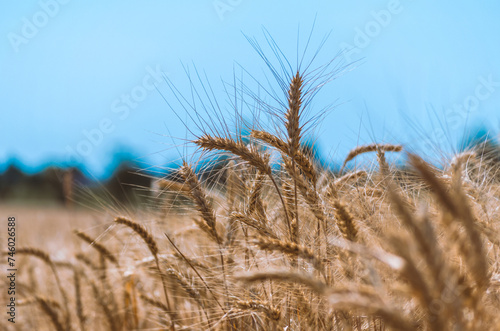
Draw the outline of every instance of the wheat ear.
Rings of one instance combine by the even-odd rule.
[[[155,259],[156,266],[162,281],[164,293],[169,315],[171,319],[173,328],[175,328],[175,312],[171,310],[170,300],[167,291],[166,281],[163,273],[160,268],[158,256],[158,247],[156,242],[151,234],[140,224],[123,217],[115,217],[115,223],[124,225],[130,228],[137,234],[141,237],[148,247],[151,253]]]
[[[370,145],[365,145],[356,147],[355,149],[351,150],[344,161],[340,172],[342,173],[343,170],[347,163],[359,155],[363,154],[363,153],[380,151],[383,152],[401,152],[402,150],[402,146],[400,145],[384,144],[368,144]]]
[[[174,242],[167,233],[164,233],[165,236],[176,251],[177,253],[191,268],[200,279],[204,285],[206,289],[210,292],[213,298],[219,307],[224,313],[225,314],[226,313],[224,309],[217,299],[217,297],[200,273],[198,271],[195,265],[194,261],[193,261],[185,256],[180,250]]]
[[[167,191],[171,191],[181,193],[188,195],[190,191],[189,187],[182,183],[176,181],[165,179],[161,179],[158,181],[158,185],[161,190]]]
[[[296,185],[302,196],[303,196],[311,211],[313,213],[324,228],[324,231],[326,231],[326,215],[323,209],[320,197],[317,192],[315,188],[310,186],[306,181],[293,170],[293,164],[290,158],[284,157],[283,161],[284,161],[285,168],[290,176],[294,179]]]
[[[203,230],[220,245],[222,240],[216,229],[216,215],[212,205],[208,199],[205,193],[202,189],[201,184],[192,168],[188,164],[184,163],[181,169],[180,173],[186,184],[189,189],[189,196],[195,204],[198,211],[206,225],[198,223],[201,229]]]
[[[291,223],[288,214],[285,202],[279,188],[273,176],[271,167],[269,163],[268,155],[264,157],[255,150],[249,148],[240,141],[236,142],[227,138],[217,137],[213,137],[209,135],[205,135],[194,141],[195,144],[208,151],[215,150],[224,151],[228,151],[236,155],[253,166],[261,172],[267,175],[271,180],[280,198],[285,214],[286,223],[290,234],[291,234]]]
[[[42,309],[47,316],[49,317],[57,331],[64,331],[65,329],[61,323],[58,316],[57,312],[51,307],[53,307],[52,302],[44,298],[40,297],[36,297],[36,299]]]
[[[90,285],[91,285],[94,297],[97,303],[101,308],[109,324],[111,330],[119,330],[117,322],[115,318],[112,310],[107,303],[107,300],[102,294],[99,290],[96,284],[91,280],[90,281]]]
[[[287,270],[278,270],[276,271],[258,272],[239,275],[236,276],[236,279],[242,281],[250,283],[259,282],[265,280],[275,280],[284,282],[301,284],[306,286],[315,292],[320,294],[324,294],[328,291],[328,287],[326,284],[310,275],[300,272],[290,272]]]
[[[85,331],[85,326],[86,318],[83,307],[81,293],[81,282],[80,273],[84,273],[83,272],[82,270],[77,270],[80,268],[74,268],[73,276],[74,276],[75,297],[76,307],[76,314],[79,320],[80,327],[82,331]]]
[[[300,147],[301,129],[299,122],[300,118],[301,109],[302,101],[302,91],[303,79],[298,70],[296,74],[292,79],[289,86],[288,95],[288,110],[285,115],[285,126],[287,130],[288,136],[288,140],[289,154],[293,159]]]
[[[176,270],[172,268],[168,268],[165,273],[168,275],[180,285],[185,291],[202,309],[206,318],[210,329],[212,328],[210,319],[203,303],[201,299],[201,296],[198,290],[191,285],[181,273]]]
[[[195,144],[208,151],[215,150],[225,150],[230,152],[238,156],[242,159],[250,164],[259,170],[263,173],[268,174],[273,173],[269,164],[267,156],[263,156],[255,150],[251,149],[241,142],[237,142],[233,140],[228,138],[218,137],[213,137],[209,135],[205,135],[194,141]]]
[[[197,207],[197,209],[201,215],[205,223],[197,222],[201,229],[208,233],[213,238],[214,238],[219,247],[219,253],[223,276],[224,287],[226,292],[226,297],[228,297],[229,291],[227,287],[225,262],[223,252],[223,242],[216,229],[216,215],[214,210],[207,198],[201,187],[201,185],[194,171],[188,164],[184,163],[180,173],[190,189],[190,195]]]
[[[296,244],[296,243],[284,240],[273,239],[261,236],[259,236],[255,242],[258,247],[263,250],[274,251],[279,251],[293,257],[300,257],[309,260],[318,271],[323,272],[323,265],[320,258],[310,249],[304,246]]]
[[[148,296],[144,293],[140,292],[140,294],[139,295],[142,300],[149,304],[162,310],[167,313],[168,313],[169,309],[167,308],[163,302],[156,300]]]
[[[235,220],[240,222],[256,230],[259,234],[263,236],[268,237],[275,239],[279,238],[278,237],[265,223],[260,221],[245,214],[240,212],[233,212],[230,217]]]
[[[475,219],[469,206],[468,207],[467,199],[459,186],[455,188],[454,196],[448,192],[443,182],[435,175],[433,170],[430,165],[417,156],[409,153],[409,159],[410,163],[420,174],[423,179],[432,189],[434,194],[443,207],[452,215],[463,224],[469,238],[468,243],[464,243],[459,246],[469,266],[469,268],[475,280],[481,291],[485,289],[489,281],[488,272],[488,266],[484,252],[483,244],[479,233],[475,225]],[[469,245],[472,249],[472,252],[469,251]]]
[[[255,213],[258,218],[265,219],[266,215],[261,197],[263,186],[263,180],[264,175],[259,172],[254,180],[249,193],[250,194],[248,204],[248,209],[247,211],[248,215],[252,215]]]
[[[244,301],[242,300],[235,303],[238,308],[244,310],[253,310],[257,311],[262,312],[271,320],[275,321],[279,321],[281,317],[281,311],[275,307],[271,306],[268,302],[264,301],[250,300]]]
[[[335,209],[335,214],[337,222],[338,227],[343,236],[348,240],[352,241],[356,241],[358,231],[355,223],[354,218],[347,208],[347,206],[337,199],[333,199],[333,205]]]
[[[55,280],[64,302],[65,308],[65,324],[68,329],[71,323],[71,317],[69,309],[69,303],[67,295],[62,286],[58,273],[54,264],[52,260],[48,254],[42,250],[37,248],[29,247],[20,248],[16,249],[16,254],[21,254],[33,256],[38,258],[45,262],[51,269],[54,276]]]
[[[277,149],[282,153],[292,157],[288,144],[279,138],[272,134],[264,131],[252,130],[251,136]],[[317,181],[317,175],[312,162],[309,157],[307,157],[300,149],[295,152],[294,160],[301,170],[306,177],[315,185]]]
[[[116,258],[105,246],[101,244],[96,242],[96,239],[94,239],[89,236],[85,233],[81,231],[77,230],[74,230],[74,233],[81,239],[86,242],[99,252],[101,255],[117,266],[119,266],[118,262]]]
[[[332,291],[328,297],[329,305],[331,308],[338,309],[342,309],[361,310],[373,316],[378,316],[382,318],[387,325],[391,327],[391,330],[408,331],[420,330],[412,323],[399,311],[393,308],[388,307],[374,299],[372,295],[367,295],[364,293],[357,291]]]

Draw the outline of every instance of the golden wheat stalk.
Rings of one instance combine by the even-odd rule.
[[[21,254],[36,257],[46,263],[50,268],[53,274],[60,293],[63,299],[65,307],[65,326],[69,329],[71,322],[71,317],[69,309],[69,302],[67,294],[62,285],[59,275],[53,262],[48,253],[40,249],[32,247],[22,247],[16,249],[15,254]]]
[[[157,182],[159,188],[164,191],[171,191],[181,193],[188,195],[190,191],[189,187],[183,183],[178,182],[176,181],[165,179],[161,179]]]
[[[264,301],[250,300],[241,300],[236,302],[235,301],[236,306],[240,309],[245,310],[252,310],[262,312],[271,320],[275,321],[279,321],[281,317],[281,311],[275,307],[271,306],[268,302]]]
[[[195,204],[199,213],[205,224],[202,222],[197,222],[201,229],[208,233],[211,237],[215,239],[218,244],[221,244],[221,238],[217,231],[216,224],[217,224],[215,211],[202,188],[200,183],[193,169],[188,164],[184,163],[181,169],[180,173],[186,184],[189,189],[189,195]]]
[[[87,319],[85,315],[84,308],[82,301],[81,288],[81,282],[80,273],[83,273],[83,271],[78,269],[79,268],[75,268],[73,274],[74,278],[75,298],[76,314],[78,318],[79,322],[80,328],[83,331],[86,329],[85,324]]]
[[[293,169],[293,165],[291,159],[285,156],[284,161],[285,168],[290,176],[294,179],[295,183],[301,194],[304,198],[311,211],[316,217],[325,230],[326,232],[326,215],[324,211],[320,197],[316,189],[312,187],[305,182],[303,178],[297,175]]]
[[[347,173],[334,181],[335,185],[340,186],[341,186],[348,182],[352,180],[357,180],[361,178],[365,178],[369,175],[368,174],[365,170],[358,170],[356,171]]]
[[[55,299],[49,297],[45,297],[36,295],[36,296],[28,298],[22,299],[18,299],[20,300],[16,303],[20,306],[26,306],[37,303],[40,301],[44,301],[52,307],[56,308],[57,309],[61,309],[61,306],[59,302]]]
[[[198,290],[191,285],[181,273],[176,270],[172,268],[167,268],[165,272],[168,275],[180,285],[190,297],[196,301],[200,306],[201,307],[203,307],[203,303],[201,301],[201,296]]]
[[[176,315],[175,311],[171,310],[170,300],[167,292],[167,288],[165,278],[163,273],[160,267],[158,257],[158,247],[156,242],[152,235],[140,224],[123,217],[115,217],[115,223],[124,225],[128,227],[141,237],[148,247],[151,253],[155,259],[157,270],[160,275],[162,282],[166,303],[168,309],[168,313],[172,322],[173,327],[175,328]]]
[[[423,271],[419,268],[411,255],[408,244],[399,238],[392,238],[393,246],[398,249],[398,253],[405,261],[405,267],[402,271],[402,274],[406,279],[412,288],[412,293],[419,301],[422,308],[427,310],[428,319],[432,330],[444,330],[445,322],[443,319],[443,313],[437,314],[435,310],[433,310],[433,303],[441,299],[441,297],[433,297],[431,290],[431,285],[424,279]]]
[[[355,223],[354,218],[347,208],[347,206],[337,199],[333,199],[333,204],[335,211],[335,215],[338,227],[345,239],[352,241],[356,241],[358,232],[357,227]]]
[[[158,256],[158,247],[156,242],[152,235],[148,232],[144,226],[136,222],[130,220],[124,217],[116,217],[114,221],[115,223],[124,225],[128,227],[133,230],[137,234],[138,234],[147,246],[153,256],[156,257]]]
[[[180,285],[189,296],[200,306],[203,311],[207,321],[209,327],[211,330],[211,322],[208,314],[205,308],[205,306],[202,300],[201,295],[197,289],[189,283],[185,277],[181,273],[176,270],[172,268],[166,268],[166,274],[170,276],[176,283]]]
[[[270,175],[272,172],[271,168],[269,164],[268,156],[264,156],[254,149],[251,149],[240,141],[237,142],[229,138],[217,137],[213,137],[209,135],[205,135],[194,141],[195,144],[208,151],[216,150],[223,151],[228,151],[240,157],[240,158],[256,168],[263,173]]]
[[[355,149],[351,150],[344,161],[340,172],[341,174],[347,163],[359,155],[370,152],[374,152],[378,151],[383,152],[402,152],[402,145],[382,144],[370,144],[356,147]]]
[[[254,180],[249,193],[250,195],[248,201],[248,206],[247,211],[248,215],[256,214],[256,216],[262,219],[266,218],[266,214],[264,208],[263,203],[261,198],[264,180],[262,173],[259,172]]]
[[[488,266],[484,252],[483,244],[479,233],[475,224],[475,219],[469,206],[467,200],[460,187],[456,187],[455,195],[450,194],[447,190],[443,182],[436,176],[434,171],[430,165],[414,154],[409,154],[408,158],[410,163],[420,174],[425,182],[432,188],[434,195],[443,207],[452,215],[461,222],[467,232],[468,242],[459,246],[467,261],[471,272],[480,290],[484,291],[489,281],[488,273]]]
[[[84,264],[94,271],[98,271],[100,268],[98,265],[93,262],[90,258],[85,255],[81,253],[77,253],[75,256],[77,260],[81,261]]]
[[[139,295],[142,300],[151,305],[155,307],[160,309],[166,313],[168,313],[169,309],[167,308],[163,302],[159,301],[148,296],[144,293],[142,292],[141,291]]]
[[[119,266],[118,262],[115,256],[103,245],[99,243],[94,239],[89,236],[85,233],[81,231],[77,230],[74,230],[74,233],[81,239],[86,242],[99,252],[100,254],[111,262],[118,266]]]
[[[237,275],[234,277],[238,280],[249,283],[259,282],[265,280],[274,280],[289,283],[294,283],[303,285],[307,287],[315,292],[320,294],[324,294],[328,291],[328,287],[326,284],[310,275],[300,272],[291,272],[287,270],[277,270],[275,271],[257,272]]]
[[[263,156],[256,150],[248,147],[240,141],[237,142],[228,138],[218,137],[213,137],[209,135],[205,135],[194,141],[195,144],[208,151],[215,150],[224,151],[228,151],[239,157],[253,166],[261,172],[267,175],[271,180],[278,194],[285,212],[285,220],[290,234],[291,232],[291,225],[287,210],[286,205],[279,188],[273,176],[271,167],[269,163],[269,158],[267,155]]]
[[[68,329],[70,327],[64,328],[63,326],[56,311],[53,309],[54,305],[52,305],[52,301],[42,297],[36,297],[36,299],[40,306],[44,312],[50,319],[52,323],[57,331],[64,331]]]
[[[275,136],[270,133],[263,131],[254,130],[251,132],[251,136],[277,149],[282,153],[292,157],[290,153],[290,149],[287,143]],[[294,160],[299,167],[303,174],[315,185],[317,181],[317,175],[312,162],[309,157],[307,157],[300,149],[295,152]]]
[[[108,323],[111,330],[119,330],[119,323],[116,319],[112,309],[108,304],[107,302],[107,298],[103,296],[101,292],[98,288],[94,281],[91,280],[89,281],[91,286],[93,295],[97,304],[102,310],[103,313],[106,318]]]
[[[231,218],[244,224],[256,230],[260,235],[275,239],[279,238],[278,237],[264,222],[261,222],[254,218],[250,217],[247,215],[243,213],[239,212],[234,212],[231,214]]]
[[[285,126],[287,130],[288,134],[288,139],[289,154],[293,159],[300,147],[301,132],[300,121],[301,110],[302,100],[302,91],[303,79],[298,70],[296,74],[291,80],[288,92],[288,110],[285,115]]]
[[[300,257],[309,260],[316,269],[321,272],[324,272],[323,265],[320,258],[310,249],[304,246],[288,241],[275,239],[259,236],[255,242],[258,247],[263,250],[274,251],[279,251],[293,257]]]
[[[282,180],[282,189],[283,195],[285,202],[287,205],[287,209],[292,220],[297,218],[295,206],[294,205],[295,201],[294,188],[292,184],[290,179],[286,178]]]
[[[418,327],[413,323],[400,311],[394,308],[388,307],[372,296],[356,290],[345,291],[345,290],[338,291],[332,290],[327,297],[330,308],[340,310],[360,310],[367,314],[380,317],[391,329],[389,330],[409,331],[418,330]]]
[[[200,265],[195,261],[186,257],[177,246],[167,233],[164,233],[165,236],[176,251],[176,252],[189,266],[195,273],[202,282],[207,290],[208,290],[219,307],[223,312],[225,314],[226,314],[225,310],[219,302],[216,295],[211,288],[207,283],[204,278],[200,273],[197,268]],[[205,268],[204,264],[202,268]]]
[[[389,198],[392,202],[391,206],[400,217],[405,227],[409,229],[414,238],[421,255],[426,260],[427,264],[432,272],[437,286],[437,290],[440,294],[447,285],[452,286],[454,277],[450,273],[447,263],[443,258],[443,252],[437,244],[437,238],[431,225],[426,211],[422,212],[421,218],[420,222],[409,207],[409,202],[405,200],[400,194],[398,194],[394,185],[391,181],[387,180],[385,184],[388,189]]]

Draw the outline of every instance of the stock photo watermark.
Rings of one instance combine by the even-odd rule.
[[[478,78],[479,83],[475,86],[474,92],[469,95],[460,103],[455,103],[452,107],[445,109],[445,113],[450,129],[457,130],[461,124],[465,121],[469,113],[477,112],[482,102],[490,98],[500,86],[500,81],[494,81],[492,73],[486,77],[480,75]]]
[[[228,13],[232,12],[244,1],[242,0],[213,0],[212,4],[220,20],[222,21],[225,19],[225,15]]]
[[[38,2],[39,10],[29,17],[23,17],[21,21],[22,24],[19,33],[15,32],[11,32],[6,35],[12,47],[16,53],[19,52],[21,46],[28,44],[31,40],[37,36],[41,29],[47,26],[53,18],[57,16],[64,5],[68,4],[72,0],[41,0]]]
[[[78,161],[92,154],[95,149],[104,141],[105,137],[115,131],[118,122],[125,121],[130,115],[132,110],[136,109],[142,101],[144,101],[152,91],[156,89],[156,85],[164,81],[165,73],[158,64],[154,69],[150,66],[145,67],[146,74],[142,79],[141,83],[130,89],[129,93],[124,93],[113,101],[110,107],[111,116],[106,116],[101,119],[95,127],[88,129],[82,131],[83,138],[73,146],[69,145],[66,146],[66,162]]]
[[[372,19],[365,23],[363,27],[356,26],[354,29],[355,34],[351,43],[345,42],[340,43],[340,47],[343,51],[343,54],[347,62],[352,62],[355,55],[359,55],[363,49],[367,48],[372,42],[376,38],[381,34],[383,30],[391,24],[395,16],[399,15],[404,11],[404,7],[400,0],[390,0],[384,9],[370,11],[370,15]],[[407,0],[408,2],[412,0]]]
[[[455,133],[469,120],[471,114],[477,113],[483,103],[494,95],[500,87],[500,80],[495,81],[492,74],[485,76],[480,76],[477,78],[478,82],[472,92],[464,98],[461,102],[455,103],[450,107],[446,108],[444,112],[444,127],[449,130],[448,134],[441,128],[434,128],[430,135],[424,141],[424,147],[429,148],[433,146],[439,146],[447,141],[447,135]],[[500,121],[497,125],[499,125],[498,129],[500,129]]]

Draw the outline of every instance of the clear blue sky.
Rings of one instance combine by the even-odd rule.
[[[221,103],[226,104],[220,80],[231,81],[236,62],[250,72],[259,75],[266,70],[265,65],[244,37],[243,32],[265,45],[262,26],[268,30],[290,60],[296,63],[297,29],[303,41],[316,19],[311,49],[315,49],[324,35],[332,32],[316,63],[321,64],[345,49],[344,61],[360,60],[354,69],[325,87],[314,103],[319,107],[334,102],[338,105],[318,128],[319,147],[323,153],[339,159],[357,143],[380,142],[399,142],[424,149],[426,143],[419,135],[426,136],[444,148],[449,146],[448,138],[456,142],[462,134],[464,126],[483,125],[497,133],[500,126],[500,4],[495,0],[472,1],[313,1],[210,0],[200,1],[127,1],[28,0],[24,1],[1,1],[0,9],[0,165],[14,156],[32,172],[47,163],[64,163],[73,152],[94,176],[102,177],[116,147],[125,146],[149,163],[163,164],[179,156],[169,136],[186,137],[186,129],[169,108],[158,91],[167,91],[161,71],[184,93],[189,94],[183,64],[195,64],[200,71],[205,71]]]

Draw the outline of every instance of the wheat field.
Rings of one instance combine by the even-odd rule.
[[[437,167],[400,145],[377,143],[355,147],[346,157],[342,170],[333,171],[321,165],[304,143],[305,109],[314,93],[322,74],[298,71],[282,80],[284,110],[276,113],[276,131],[256,123],[248,134],[230,134],[221,130],[207,130],[188,142],[197,147],[200,157],[195,162],[186,156],[182,165],[169,178],[158,178],[152,189],[156,211],[108,209],[104,212],[82,216],[70,212],[52,216],[59,219],[52,229],[23,229],[23,245],[17,246],[16,257],[19,261],[18,300],[20,315],[15,330],[402,330],[496,330],[500,324],[500,276],[499,267],[500,185],[497,163],[492,161],[491,152],[481,145],[456,155],[442,167]],[[359,168],[353,164],[361,156],[371,165]],[[213,160],[215,156],[225,156],[209,163],[215,170],[207,172],[205,160]],[[13,328],[2,319],[4,329]],[[394,155],[405,163],[394,163]]]

